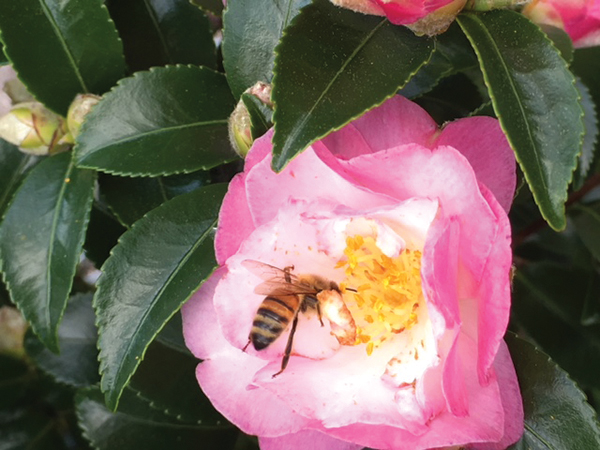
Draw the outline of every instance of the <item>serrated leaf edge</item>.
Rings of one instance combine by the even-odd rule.
[[[133,178],[144,177],[156,177],[191,173],[198,170],[208,170],[219,165],[228,163],[238,159],[235,155],[221,163],[211,166],[204,165],[194,168],[188,168],[177,171],[145,172],[131,172],[114,170],[83,164],[79,160],[79,144],[76,139],[76,143],[73,149],[76,166],[83,169],[91,169],[100,172],[118,176],[125,176]],[[198,69],[201,71],[208,71],[225,77],[225,75],[210,68],[191,64],[171,64],[163,66],[157,67],[152,67],[147,70],[138,71],[127,77],[121,79],[107,92],[101,96],[100,102],[113,95],[123,86],[134,81],[134,79],[149,73],[160,72],[169,70]],[[79,135],[82,135],[91,126],[88,119],[96,117],[93,109],[85,118],[81,126]],[[212,121],[215,124],[222,123],[227,126],[228,120],[223,118],[222,120]]]
[[[428,58],[413,71],[409,75],[403,84],[398,85],[394,91],[382,99],[360,113],[353,116],[342,124],[333,128],[326,132],[319,135],[310,142],[300,151],[283,163],[281,161],[281,153],[276,156],[274,152],[275,146],[275,140],[277,136],[277,118],[278,114],[277,99],[276,81],[278,77],[278,56],[285,37],[289,34],[289,26],[283,31],[279,44],[274,48],[275,55],[272,84],[273,88],[272,93],[272,100],[275,105],[273,116],[273,121],[275,132],[273,139],[273,157],[271,166],[274,171],[278,173],[282,171],[292,159],[296,157],[312,144],[333,132],[339,130],[345,126],[383,103],[390,98],[397,94],[397,91],[406,85],[422,67],[430,61],[436,49],[435,41],[432,41],[433,45]],[[327,89],[331,86],[337,77],[351,61],[356,55],[376,33],[381,27],[388,23],[387,19],[383,18],[373,29],[365,39],[362,46],[354,51],[346,60],[332,81],[328,84]],[[302,120],[302,124],[306,122],[310,114],[319,103],[324,94],[323,93]],[[293,140],[294,135],[299,133],[299,127],[295,127],[292,136],[286,136],[285,142]],[[296,21],[300,20],[301,12],[300,12],[289,25],[293,25]],[[312,3],[303,7],[301,11],[313,5]]]
[[[212,271],[203,280],[199,280],[198,286],[182,301],[180,306],[171,313],[158,328],[146,345],[138,359],[133,370],[128,376],[121,390],[116,395],[113,411],[117,409],[119,400],[124,389],[130,386],[128,385],[144,357],[149,346],[171,318],[178,312],[181,307],[194,293],[212,274],[217,267],[214,267]],[[97,289],[93,299],[92,305],[96,313],[97,310],[97,301],[98,293],[101,291],[102,281],[105,276],[104,268],[107,263],[114,255],[114,251],[120,251],[123,239],[128,239],[126,236],[145,218],[150,214],[155,212],[171,202],[188,194],[183,194],[167,201],[152,210],[147,212],[142,218],[137,221],[124,233],[118,238],[117,243],[109,252],[109,256],[104,263],[101,269],[102,273],[99,278],[97,284]],[[99,372],[102,378],[100,385],[101,392],[106,395],[106,400],[109,401],[108,394],[112,391],[104,388],[103,377],[107,367],[107,363],[103,358],[104,353],[101,348],[102,334],[103,328],[99,314],[95,314],[95,324],[98,330],[98,339],[97,343],[99,367]],[[216,218],[212,225],[202,236],[206,236],[217,223],[218,218]],[[199,188],[199,189],[222,184],[218,183]],[[203,238],[196,242],[204,242]],[[189,193],[196,192],[196,190]],[[189,251],[186,256],[190,254]]]
[[[541,37],[546,40],[549,44],[556,52],[563,64],[565,69],[570,75],[572,88],[576,91],[580,110],[580,121],[583,131],[580,135],[579,144],[580,150],[574,157],[574,163],[570,178],[565,188],[563,196],[557,200],[562,200],[562,220],[560,224],[555,224],[541,207],[538,198],[539,194],[538,190],[533,188],[530,182],[529,176],[525,170],[523,174],[533,195],[534,200],[539,209],[542,216],[546,221],[554,230],[559,231],[563,230],[566,226],[566,220],[565,203],[568,197],[568,187],[571,183],[573,179],[573,175],[577,167],[577,163],[581,154],[581,149],[585,132],[585,127],[583,123],[583,119],[584,113],[581,107],[581,97],[575,86],[575,77],[570,71],[567,63],[561,55],[559,49],[555,46],[553,42],[540,27],[532,23],[538,28]],[[469,39],[478,58],[486,87],[488,87],[488,92],[499,123],[507,140],[514,151],[514,146],[507,132],[500,115],[498,113],[494,104],[494,99],[496,98],[490,90],[489,80],[487,75],[481,64],[481,55],[477,47],[473,43],[471,36],[465,31],[465,36]],[[477,18],[479,14],[472,12],[467,13],[462,13],[461,15]],[[522,163],[518,154],[514,152],[516,159],[522,168]],[[546,195],[551,204],[550,196]],[[557,216],[557,219],[561,221],[561,217]],[[460,25],[460,16],[457,19]],[[481,27],[485,29],[487,34],[487,27]],[[529,123],[527,127],[529,132]],[[495,41],[493,38],[489,40]],[[538,161],[538,166],[541,166]],[[522,109],[520,104],[518,105]]]
[[[578,385],[571,377],[569,373],[563,369],[546,353],[535,344],[526,339],[520,337],[519,334],[508,332],[514,338],[526,343],[539,353],[545,356],[550,364],[555,367],[558,372],[564,375],[566,379],[570,382],[574,388],[580,395],[580,400],[582,400],[583,406],[586,409],[592,414],[590,416],[597,428],[598,435],[600,438],[600,423],[598,419],[598,414],[587,400],[587,396]],[[534,432],[532,427],[527,424],[525,419],[524,422],[524,427],[528,430],[537,438],[538,434]],[[512,448],[524,438],[522,436],[519,441],[508,448]],[[540,442],[546,443],[540,438]]]
[[[26,320],[34,333],[47,348],[56,353],[59,353],[58,340],[58,328],[64,315],[69,297],[67,296],[57,321],[56,326],[52,332],[52,336],[47,336],[53,340],[48,341],[42,337],[36,325],[28,319],[28,314],[25,313],[17,302],[13,302]],[[11,283],[6,279],[6,275],[4,269],[4,261],[0,252],[0,274],[11,299],[14,298]],[[87,212],[83,217],[83,225],[82,229],[86,230],[90,219],[91,207],[93,200],[93,194],[88,197],[86,208]],[[18,193],[22,189],[25,179],[13,195],[13,196],[6,208],[5,213],[2,218],[6,215]],[[72,173],[72,170],[76,168],[72,157],[64,178],[68,178],[68,174]],[[85,239],[85,232],[83,232],[77,247],[82,252]],[[77,267],[77,263],[73,268],[71,277],[71,283],[69,291],[73,284]],[[67,183],[63,182],[61,189],[61,194],[64,193]],[[95,183],[92,183],[92,192]],[[55,220],[58,215],[55,211]],[[3,221],[3,219],[0,223],[0,227]]]

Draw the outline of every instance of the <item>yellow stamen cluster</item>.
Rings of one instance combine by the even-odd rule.
[[[417,310],[423,299],[421,284],[421,251],[406,249],[397,257],[390,258],[379,249],[374,238],[357,235],[346,239],[345,257],[337,264],[337,268],[344,267],[347,278],[344,285],[357,291],[356,293],[345,291],[344,300],[356,323],[357,330],[355,345],[366,344],[366,351],[369,355],[388,338],[409,329],[418,322]]]

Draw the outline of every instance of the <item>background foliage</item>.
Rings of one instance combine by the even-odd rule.
[[[103,97],[87,118],[71,152],[42,157],[29,156],[0,139],[0,307],[17,307],[29,324],[23,348],[0,351],[0,439],[2,449],[199,448],[256,449],[256,440],[238,431],[214,410],[198,388],[194,375],[195,359],[183,344],[179,308],[214,270],[213,233],[227,181],[243,166],[227,138],[227,120],[244,91],[259,80],[273,85],[274,114],[266,108],[251,108],[255,137],[275,125],[273,169],[280,170],[305,147],[398,93],[415,100],[440,123],[480,113],[497,117],[518,158],[520,183],[511,214],[515,270],[511,329],[518,334],[507,337],[525,401],[526,433],[513,449],[600,449],[600,430],[594,409],[600,408],[600,204],[596,107],[600,101],[600,47],[574,50],[568,36],[559,29],[537,27],[515,9],[483,13],[463,12],[447,32],[434,38],[420,37],[381,18],[339,9],[325,0],[231,0],[225,11],[220,0],[69,0],[61,1],[23,0],[0,3],[1,64],[12,64],[31,93],[48,108],[64,116],[76,93],[95,93]],[[97,285],[88,278],[91,263],[103,272]],[[0,344],[7,328],[0,314]]]

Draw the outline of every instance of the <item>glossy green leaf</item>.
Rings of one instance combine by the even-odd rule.
[[[101,193],[108,205],[124,226],[130,226],[148,212],[168,200],[176,196],[199,188],[207,184],[211,180],[207,171],[198,171],[188,174],[175,175],[167,177],[143,178],[132,178],[107,175],[99,177]]]
[[[213,235],[219,209],[227,186],[219,183],[176,197],[150,212],[125,233],[102,268],[103,274],[100,279],[94,302],[99,330],[99,342],[102,380],[101,385],[109,407],[115,410],[121,394],[143,357],[148,346],[164,325],[216,267],[213,246]]]
[[[599,133],[597,112],[593,99],[588,88],[578,79],[576,85],[581,98],[581,104],[584,111],[584,116],[585,134],[581,153],[576,171],[574,172],[573,187],[576,190],[580,189],[583,185],[587,176],[591,169],[595,156]]]
[[[517,270],[514,280],[513,309],[512,321],[518,328],[523,330],[547,353],[584,387],[599,387],[600,381],[597,375],[600,371],[600,325],[585,326],[582,322],[586,298],[596,299],[600,298],[600,277],[597,273],[577,267],[568,266],[562,263],[544,261],[537,263],[531,263]]]
[[[436,42],[435,50],[431,58],[399,92],[399,94],[412,99],[420,96],[430,91],[444,78],[454,73],[478,66],[477,58],[460,28],[455,22],[448,30],[437,37]]]
[[[4,47],[0,42],[0,65],[5,65],[9,63],[9,62],[4,52]]]
[[[434,44],[431,39],[416,37],[408,28],[395,26],[384,18],[359,14],[336,6],[327,0],[318,0],[303,9],[286,31],[277,49],[277,53],[272,98],[276,106],[273,118],[275,123],[273,168],[279,172],[295,156],[313,142],[361,115],[393,95],[403,86],[432,55]]]
[[[64,153],[44,159],[32,169],[11,201],[0,228],[0,253],[3,276],[14,303],[18,306],[40,340],[53,351],[58,352],[57,329],[65,308],[82,247],[92,201],[95,172],[74,168],[70,153]]]
[[[273,77],[274,51],[282,35],[283,31],[298,13],[302,7],[310,3],[310,0],[263,0],[239,1],[230,2],[223,18],[223,64],[227,74],[227,79],[236,98],[240,97],[245,90],[259,81],[270,83]]]
[[[273,110],[263,103],[255,96],[248,94],[243,94],[241,98],[249,113],[251,124],[251,135],[254,140],[265,134],[272,126],[272,116]]]
[[[39,368],[59,382],[76,387],[90,386],[100,381],[97,358],[98,352],[96,347],[97,333],[94,323],[95,318],[91,303],[92,294],[78,294],[71,298],[68,304],[58,332],[58,341],[61,351],[58,355],[51,352],[31,333],[26,336],[25,345],[28,354]]]
[[[562,29],[551,25],[541,24],[540,23],[540,27],[552,41],[554,45],[559,51],[564,60],[569,64],[572,62],[574,55],[574,50],[572,41],[568,34]]]
[[[225,424],[221,426],[194,424],[185,424],[153,408],[148,401],[136,395],[137,392],[129,388],[125,391],[119,412],[113,413],[104,405],[102,394],[98,388],[88,388],[79,392],[76,398],[77,417],[84,434],[97,450],[132,449],[157,450],[172,449],[187,449],[198,448],[232,450],[237,434],[233,428]]]
[[[132,78],[124,79],[94,107],[84,122],[75,148],[77,165],[119,175],[154,176],[193,171],[210,168],[237,158],[228,141],[227,120],[234,107],[234,102],[224,76],[209,69],[190,66],[165,67],[135,74]]]
[[[519,13],[507,10],[497,10],[483,14],[466,13],[460,16],[457,20],[477,53],[496,113],[519,162],[536,201],[543,216],[554,229],[563,229],[566,225],[564,208],[567,192],[582,144],[584,130],[581,118],[583,114],[574,85],[574,79],[565,62],[551,42],[539,28]]]
[[[138,391],[138,395],[151,402],[152,407],[158,409],[182,422],[209,425],[223,424],[227,421],[217,412],[199,387],[195,374],[199,361],[189,353],[183,353],[155,342],[149,348],[144,360],[138,369],[130,384],[131,388]],[[158,385],[162,389],[156,389]]]
[[[192,355],[185,344],[183,336],[183,328],[181,312],[178,312],[167,322],[161,331],[156,337],[156,341],[163,345],[186,355],[190,356]]]
[[[65,115],[70,103],[78,93],[90,93],[101,94],[109,89],[123,75],[125,67],[121,42],[102,0],[65,0],[61,1],[27,0],[0,2],[0,29],[5,47],[5,52],[13,64],[21,79],[37,99],[58,113]]]
[[[208,18],[202,11],[187,0],[110,0],[107,5],[121,37],[123,41],[126,61],[130,71],[135,72],[148,69],[153,66],[161,66],[169,64],[193,64],[216,68],[216,52]]]
[[[40,159],[32,155],[28,155],[18,150],[17,147],[0,138],[0,219],[3,215],[5,210],[15,191],[27,173]]]
[[[516,369],[524,405],[525,421],[525,430],[523,438],[516,444],[510,447],[511,450],[594,450],[600,447],[600,428],[594,411],[586,401],[585,396],[565,371],[560,368],[546,355],[527,342],[509,333],[506,339]]]

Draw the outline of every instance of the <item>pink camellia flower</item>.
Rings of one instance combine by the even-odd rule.
[[[397,25],[405,25],[412,29],[415,33],[433,35],[445,31],[465,5],[468,0],[330,0],[336,5],[367,14],[386,16],[393,23]]]
[[[575,47],[586,47],[600,45],[600,0],[532,0],[532,2],[524,8],[523,13],[536,23],[541,23],[555,26],[564,29],[569,35],[573,41]]]
[[[479,449],[504,449],[522,436],[523,412],[515,370],[503,339],[509,315],[510,299],[511,233],[507,216],[515,188],[515,158],[495,118],[477,117],[450,122],[441,130],[423,109],[398,95],[352,123],[306,149],[278,175],[271,170],[271,131],[256,141],[247,156],[244,171],[232,180],[221,210],[215,245],[219,268],[183,308],[184,332],[187,345],[202,362],[197,369],[198,383],[217,409],[244,432],[259,436],[261,449],[400,449],[413,450],[457,446]],[[312,273],[328,283],[317,295],[308,288],[300,292],[300,281]],[[285,330],[262,350],[248,335],[263,338],[279,326]],[[295,316],[298,320],[286,368],[281,370]]]

